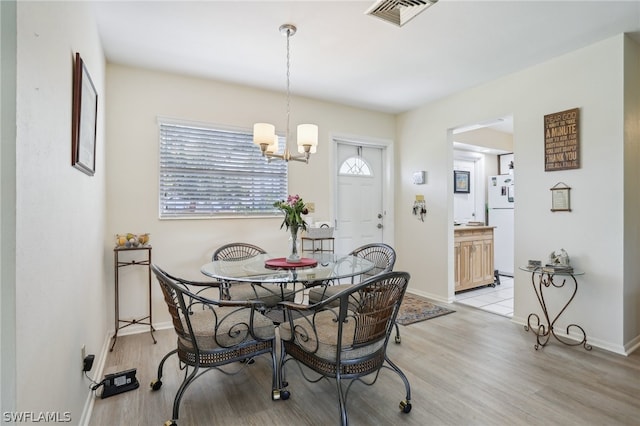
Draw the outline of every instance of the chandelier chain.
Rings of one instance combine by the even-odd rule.
[[[286,113],[287,117],[285,141],[285,147],[287,147],[289,143],[290,127],[290,42],[291,30],[287,29],[286,59],[286,94],[287,98]]]

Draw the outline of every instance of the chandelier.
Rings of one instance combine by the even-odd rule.
[[[286,52],[287,50],[286,63],[287,72],[286,77],[286,124],[285,145],[283,153],[278,153],[278,137],[275,133],[275,126],[268,123],[255,123],[253,129],[253,142],[260,147],[262,154],[270,162],[273,158],[288,161],[296,161],[308,163],[311,154],[316,152],[318,140],[318,126],[313,124],[301,124],[297,126],[297,150],[298,154],[292,154],[288,147],[290,131],[290,37],[296,33],[297,28],[291,24],[284,24],[279,27],[279,31],[287,37]]]

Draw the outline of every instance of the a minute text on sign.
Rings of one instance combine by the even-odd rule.
[[[544,116],[545,148],[545,171],[550,171],[580,168],[579,143],[579,108],[564,111]]]

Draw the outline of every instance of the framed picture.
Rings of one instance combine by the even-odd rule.
[[[92,177],[95,172],[95,165],[97,112],[98,96],[88,71],[79,53],[76,53],[73,74],[72,128],[72,166]]]
[[[454,170],[454,193],[470,193],[470,172],[466,171],[460,171]]]
[[[551,212],[562,211],[571,211],[570,200],[570,190],[572,189],[565,184],[560,182],[550,189],[552,192],[552,205]]]
[[[580,168],[580,108],[574,108],[569,110],[546,115],[544,117],[544,130],[545,172],[552,171],[574,169]]]

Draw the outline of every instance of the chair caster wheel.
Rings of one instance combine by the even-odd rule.
[[[289,399],[290,396],[290,392],[286,390],[282,390],[274,389],[272,392],[272,400],[285,400]]]
[[[411,411],[412,407],[411,403],[405,400],[403,401],[401,401],[399,405],[400,410],[404,413],[408,413]]]
[[[395,342],[396,344],[400,344],[401,342],[401,338],[400,336],[396,336],[395,338]]]
[[[162,385],[162,381],[158,379],[154,380],[153,380],[150,385],[152,390],[155,391],[159,390],[160,389]]]
[[[165,426],[177,426],[177,422],[176,422],[172,420],[169,420],[164,423]]]
[[[286,388],[287,386],[288,388],[288,382],[284,381],[283,383],[282,381],[282,386]]]

